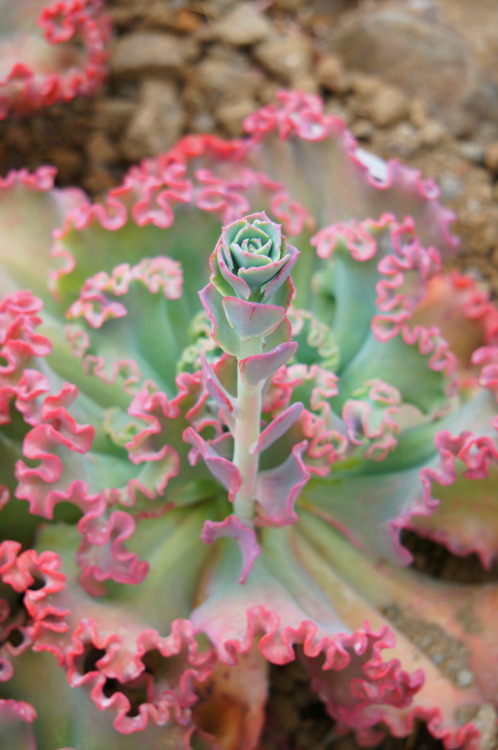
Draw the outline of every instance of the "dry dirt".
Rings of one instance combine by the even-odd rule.
[[[243,117],[272,98],[277,88],[294,87],[325,96],[327,110],[343,117],[363,147],[386,157],[396,157],[436,180],[441,187],[443,201],[457,213],[455,231],[463,238],[458,264],[488,281],[493,294],[498,294],[498,7],[496,0],[194,0],[108,0],[116,31],[108,83],[96,97],[55,107],[30,119],[0,123],[0,173],[14,167],[54,164],[59,168],[58,185],[79,185],[96,197],[119,182],[130,164],[169,148],[185,132],[213,132],[227,136],[240,136]],[[338,736],[298,665],[273,669],[269,719],[260,750],[355,750],[353,739]],[[457,560],[441,548],[407,534],[407,543],[414,553],[416,566],[437,577],[465,581],[497,578],[496,570],[484,575],[476,558]],[[386,738],[381,749],[428,750],[442,746],[421,726],[407,739]]]

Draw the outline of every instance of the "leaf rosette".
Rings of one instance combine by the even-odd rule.
[[[240,299],[267,302],[271,299],[289,277],[298,257],[298,252],[296,248],[288,244],[286,238],[282,235],[281,226],[270,220],[265,213],[261,212],[247,216],[224,227],[211,260],[214,276],[213,282],[220,293],[227,295],[235,293]]]
[[[78,191],[54,191],[52,170],[13,174],[1,182],[0,220],[6,237],[2,259],[0,318],[0,435],[2,450],[0,497],[0,735],[7,750],[86,750],[151,748],[253,750],[261,745],[269,667],[299,659],[339,730],[354,730],[361,744],[376,743],[386,730],[406,736],[420,719],[447,749],[491,750],[496,744],[498,586],[441,582],[412,569],[401,531],[407,528],[447,546],[454,554],[476,553],[487,568],[498,559],[497,472],[498,311],[474,279],[442,271],[442,259],[454,253],[449,214],[438,202],[436,186],[395,162],[384,164],[358,150],[341,122],[325,113],[318,98],[288,91],[247,120],[248,140],[226,142],[211,136],[189,136],[168,153],[132,169],[121,186],[93,205]]]

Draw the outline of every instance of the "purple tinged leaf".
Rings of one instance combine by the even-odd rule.
[[[268,448],[286,432],[294,423],[299,417],[303,409],[303,404],[299,402],[291,405],[277,416],[261,433],[258,439],[251,445],[249,450],[250,454],[260,453]]]
[[[189,459],[192,465],[196,464],[200,456],[215,478],[219,480],[228,491],[228,497],[231,502],[235,495],[240,488],[241,484],[241,477],[238,468],[230,461],[226,458],[220,455],[215,449],[215,441],[208,442],[203,439],[192,427],[188,427],[183,433],[183,440],[193,446],[193,450],[189,453]]]
[[[308,444],[307,440],[303,441],[294,446],[287,460],[278,466],[260,473],[257,484],[256,495],[261,511],[258,518],[262,525],[281,526],[295,523],[299,519],[294,510],[294,504],[302,488],[309,479],[310,474],[302,460],[302,455]]]
[[[290,275],[299,255],[299,251],[293,246],[287,246],[287,255],[285,256],[287,260],[285,267],[282,272],[269,281],[264,292],[263,299],[264,303],[274,295]]]
[[[218,256],[218,265],[222,276],[230,285],[237,294],[243,299],[248,299],[251,293],[251,289],[245,280],[244,280],[232,272],[227,264],[222,257],[221,258],[221,252]]]
[[[286,267],[279,275],[279,271],[285,267],[290,262],[290,255],[286,254],[283,258],[267,264],[263,266],[241,267],[239,270],[239,274],[238,278],[244,280],[252,291],[257,290],[265,284],[269,284],[273,281],[279,287],[288,274]]]
[[[297,351],[298,345],[296,342],[287,342],[279,345],[270,351],[261,354],[253,355],[244,359],[239,362],[239,370],[246,384],[254,386],[260,382],[269,378],[281,367],[288,363]]]
[[[272,289],[271,301],[272,305],[280,306],[286,310],[289,306],[295,291],[290,275],[289,275],[278,289]]]
[[[268,335],[265,339],[265,346],[268,351],[282,344],[292,340],[292,327],[289,320],[286,316],[273,332]]]
[[[229,537],[234,539],[238,543],[243,562],[240,576],[238,580],[239,584],[244,584],[246,581],[256,558],[261,554],[261,549],[258,543],[255,531],[236,516],[232,515],[227,517],[221,522],[205,521],[201,535],[201,540],[207,544],[212,544],[218,539],[224,537]]]
[[[275,305],[265,305],[258,303],[241,300],[235,297],[225,297],[222,303],[228,322],[237,332],[241,339],[266,336],[274,331],[285,317],[284,309]]]
[[[239,407],[236,399],[232,397],[226,389],[221,383],[212,369],[206,359],[204,353],[200,353],[200,358],[205,387],[220,409],[237,418],[239,415]]]
[[[233,356],[237,356],[239,352],[239,339],[234,329],[228,323],[222,305],[222,297],[214,285],[210,283],[199,292],[199,297],[212,325],[212,336],[215,342],[227,353]]]

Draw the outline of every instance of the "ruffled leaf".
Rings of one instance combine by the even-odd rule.
[[[91,95],[98,89],[105,77],[108,52],[105,46],[110,37],[110,21],[103,11],[103,3],[99,0],[68,0],[52,3],[41,0],[20,0],[2,9],[2,23],[0,27],[0,119],[4,119],[9,113],[27,114],[60,101],[68,101],[78,95]]]

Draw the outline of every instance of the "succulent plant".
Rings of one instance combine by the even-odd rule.
[[[442,543],[456,555],[478,554],[485,567],[497,559],[498,537],[495,490],[498,312],[474,279],[441,268],[456,249],[450,214],[438,202],[437,188],[415,171],[361,152],[338,118],[324,114],[319,98],[288,91],[246,120],[248,138],[226,142],[214,136],[188,136],[169,152],[135,167],[102,202],[92,203],[79,191],[52,189],[53,169],[13,173],[1,184],[2,264],[0,403],[2,434],[0,735],[5,749],[75,750],[183,748],[257,749],[265,719],[269,665],[300,660],[339,731],[354,731],[361,744],[376,743],[385,731],[404,737],[420,719],[447,749],[490,750],[495,744],[498,647],[495,635],[498,586],[437,581],[412,568],[400,533],[407,528]]]
[[[100,87],[105,75],[105,65],[108,55],[105,45],[110,35],[110,23],[103,11],[102,0],[14,0],[0,0],[0,120],[12,113],[24,115],[60,101],[67,101],[80,94],[87,95],[92,94]]]

